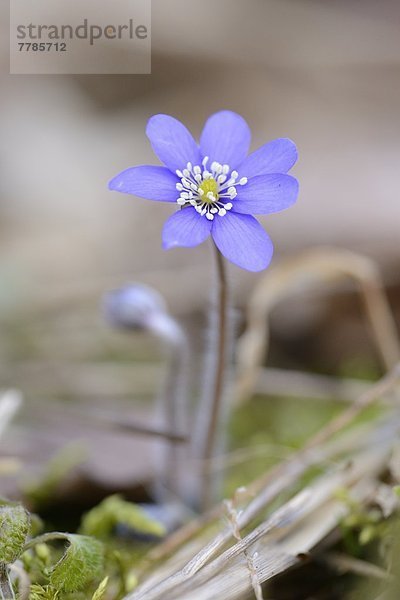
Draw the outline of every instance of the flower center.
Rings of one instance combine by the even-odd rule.
[[[218,191],[219,187],[217,182],[214,178],[210,178],[203,181],[198,187],[199,194],[203,197],[205,202],[211,203],[214,201],[209,198],[214,197],[218,200]],[[210,196],[207,195],[211,192]]]
[[[181,181],[175,185],[180,194],[176,201],[181,207],[189,205],[193,206],[198,213],[212,221],[216,215],[221,216],[225,216],[227,211],[231,210],[233,205],[231,201],[238,195],[235,187],[244,185],[248,182],[246,177],[239,178],[238,172],[234,170],[231,171],[230,166],[213,161],[209,169],[207,167],[208,157],[205,157],[202,162],[202,166],[197,165],[193,166],[189,161],[183,171],[177,170],[176,173]]]

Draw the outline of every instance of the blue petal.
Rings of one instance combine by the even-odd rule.
[[[269,264],[271,260],[273,252],[273,246],[270,239],[262,227],[255,218],[249,215],[241,215],[228,212],[224,217],[216,217],[213,222],[212,232],[212,236],[216,245],[222,254],[229,260],[244,269],[251,271],[260,271],[266,268]]]
[[[180,180],[166,168],[158,166],[138,166],[127,169],[123,171],[109,182],[109,189],[121,192],[132,194],[144,198],[159,201],[175,202],[180,193],[176,190],[176,183]]]
[[[238,169],[240,176],[253,177],[259,175],[273,173],[287,173],[293,166],[297,160],[298,156],[296,146],[293,141],[287,138],[280,138],[267,143],[251,154],[245,159]]]
[[[168,249],[179,246],[188,247],[194,247],[206,240],[210,233],[212,224],[206,217],[199,215],[191,206],[178,211],[169,217],[164,226],[162,236],[163,248]]]
[[[211,162],[216,161],[222,164],[227,164],[233,169],[237,167],[245,158],[249,149],[251,137],[251,132],[245,120],[239,115],[230,111],[222,111],[210,116],[204,127],[200,140],[200,147],[203,157],[208,156]]]
[[[193,137],[186,127],[178,120],[169,115],[159,114],[150,118],[147,125],[146,133],[151,143],[153,150],[159,159],[173,172],[186,168],[187,163],[190,162],[194,165],[201,165],[201,157],[199,149]]]
[[[280,211],[289,207],[296,201],[298,194],[298,182],[294,177],[283,174],[268,174],[251,178],[244,186],[237,186],[238,195],[232,202],[234,211],[238,213],[247,214],[268,214]]]

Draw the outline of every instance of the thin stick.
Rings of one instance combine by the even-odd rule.
[[[227,327],[227,302],[228,294],[225,267],[223,258],[216,246],[214,246],[216,259],[218,283],[218,331],[217,350],[210,416],[207,426],[205,445],[203,449],[203,454],[202,459],[204,467],[203,474],[203,484],[201,492],[202,496],[201,506],[204,511],[210,508],[213,498],[213,475],[207,467],[214,454],[220,418],[225,375],[226,351]]]

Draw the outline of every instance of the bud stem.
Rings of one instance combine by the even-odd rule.
[[[9,572],[8,567],[4,563],[0,563],[0,600],[15,600],[15,595],[11,583],[9,576]]]

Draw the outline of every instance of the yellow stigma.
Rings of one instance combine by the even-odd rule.
[[[214,178],[210,178],[203,181],[199,186],[199,190],[202,190],[203,194],[200,196],[203,202],[212,203],[213,201],[208,198],[207,195],[210,191],[212,193],[216,200],[218,200],[218,186],[217,182]]]

